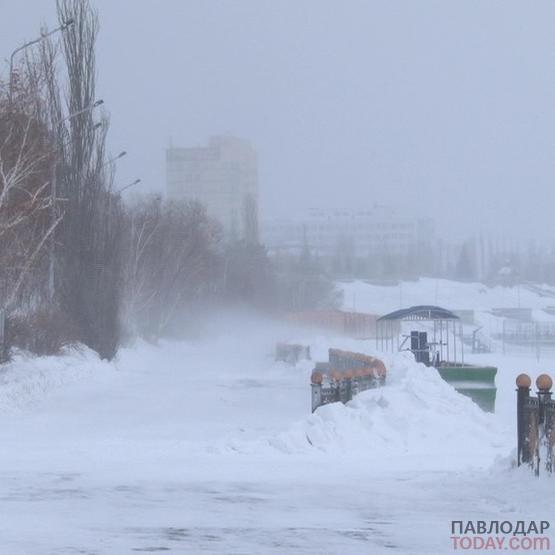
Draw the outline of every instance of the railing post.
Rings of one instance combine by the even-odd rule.
[[[539,412],[538,417],[539,425],[542,431],[541,440],[542,452],[545,448],[545,456],[546,458],[545,467],[547,471],[552,472],[553,464],[553,450],[554,434],[553,429],[554,421],[555,405],[551,398],[551,390],[553,383],[552,378],[546,374],[542,374],[537,378],[536,383],[538,390]]]
[[[522,462],[530,462],[527,458],[527,454],[524,453],[525,434],[524,411],[524,407],[530,395],[531,378],[526,374],[521,374],[516,378],[517,392],[517,462],[519,467]]]
[[[551,394],[552,380],[550,376],[546,374],[543,374],[538,377],[536,381],[536,385],[538,389],[537,393],[539,402],[539,424],[544,424],[545,409],[546,405],[551,399]]]
[[[339,382],[339,399],[342,403],[346,403],[352,399],[351,386],[351,371],[344,371]]]
[[[547,449],[545,466],[547,471],[551,473],[554,471],[555,461],[555,402],[551,401],[546,404],[544,418],[545,439],[546,451]]]
[[[535,470],[535,474],[539,475],[539,401],[537,397],[529,397],[525,400],[523,412],[524,438],[522,449],[522,462],[530,465]]]
[[[311,381],[312,403],[312,412],[314,412],[318,407],[322,405],[322,385],[323,377],[322,373],[318,372],[313,372],[311,376]]]

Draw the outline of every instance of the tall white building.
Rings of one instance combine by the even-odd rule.
[[[182,200],[196,200],[205,205],[209,214],[221,223],[226,238],[244,238],[257,239],[259,193],[258,186],[258,168],[257,153],[248,142],[233,136],[217,136],[210,139],[208,145],[203,147],[181,148],[170,147],[166,152],[167,190],[169,199]]]

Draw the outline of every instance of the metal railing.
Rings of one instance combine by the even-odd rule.
[[[552,394],[551,390],[553,383],[552,378],[546,374],[541,375],[536,379],[537,392],[535,397],[530,395],[531,378],[526,374],[520,374],[516,379],[517,391],[517,462],[519,466],[524,464],[529,465],[538,476],[542,465],[546,472],[552,473],[554,469],[555,425],[555,401],[551,399]]]
[[[329,363],[317,363],[311,375],[312,403],[312,412],[323,405],[335,402],[346,403],[362,391],[379,387],[385,383],[387,372],[385,365],[381,360],[361,353],[357,353],[335,349],[329,349]]]

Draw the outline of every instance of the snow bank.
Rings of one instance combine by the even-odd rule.
[[[287,453],[316,450],[326,453],[353,453],[375,462],[403,456],[420,467],[450,468],[468,465],[489,465],[497,455],[506,453],[505,431],[494,415],[483,412],[469,399],[459,394],[439,376],[436,370],[414,362],[408,355],[399,354],[389,361],[388,383],[385,387],[361,393],[347,405],[335,403],[321,407],[313,414],[294,425],[291,429],[271,440],[273,446]]]
[[[255,345],[226,336],[194,344],[168,342],[159,348],[141,343],[122,351],[114,363],[101,362],[91,351],[71,352],[61,357],[31,358],[19,355],[0,371],[0,413],[40,404],[41,410],[27,410],[30,429],[46,416],[64,429],[64,440],[87,451],[86,441],[81,441],[82,429],[97,442],[120,442],[123,448],[133,442],[152,446],[140,455],[156,457],[162,449],[180,459],[194,445],[199,453],[231,453],[288,458],[292,455],[340,458],[351,455],[387,469],[398,460],[414,468],[452,468],[466,465],[489,466],[497,455],[505,455],[514,445],[513,429],[508,436],[499,416],[484,413],[469,399],[460,395],[440,378],[436,370],[416,363],[410,353],[376,354],[373,341],[358,341],[344,338],[297,336],[297,340],[311,345],[315,360],[325,360],[329,346],[379,355],[388,367],[387,386],[361,393],[346,406],[338,403],[322,407],[311,416],[309,376],[314,362],[303,361],[295,367],[272,361],[277,330],[259,334]]]
[[[101,361],[96,353],[85,347],[68,350],[63,356],[50,356],[38,357],[23,353],[17,353],[9,363],[0,367],[0,412],[9,412],[18,411],[33,405],[45,402],[49,395],[68,385],[76,383],[91,376],[113,371],[113,366],[106,362]]]

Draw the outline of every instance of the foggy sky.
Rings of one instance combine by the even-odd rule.
[[[119,163],[116,181],[123,186],[140,176],[148,190],[165,189],[164,150],[171,136],[175,146],[204,144],[210,135],[228,132],[249,139],[259,152],[262,210],[265,217],[301,214],[310,208],[367,208],[375,203],[400,205],[401,209],[435,217],[444,229],[464,233],[473,228],[503,229],[529,236],[539,233],[555,238],[555,221],[550,217],[555,207],[555,59],[555,3],[546,1],[529,2],[469,0],[450,1],[196,0],[95,0],[102,21],[98,47],[99,92],[112,116],[109,144],[114,153],[124,149],[130,154]],[[1,0],[0,58],[5,59],[22,40],[34,37],[41,23],[55,24],[54,3],[47,0]]]

